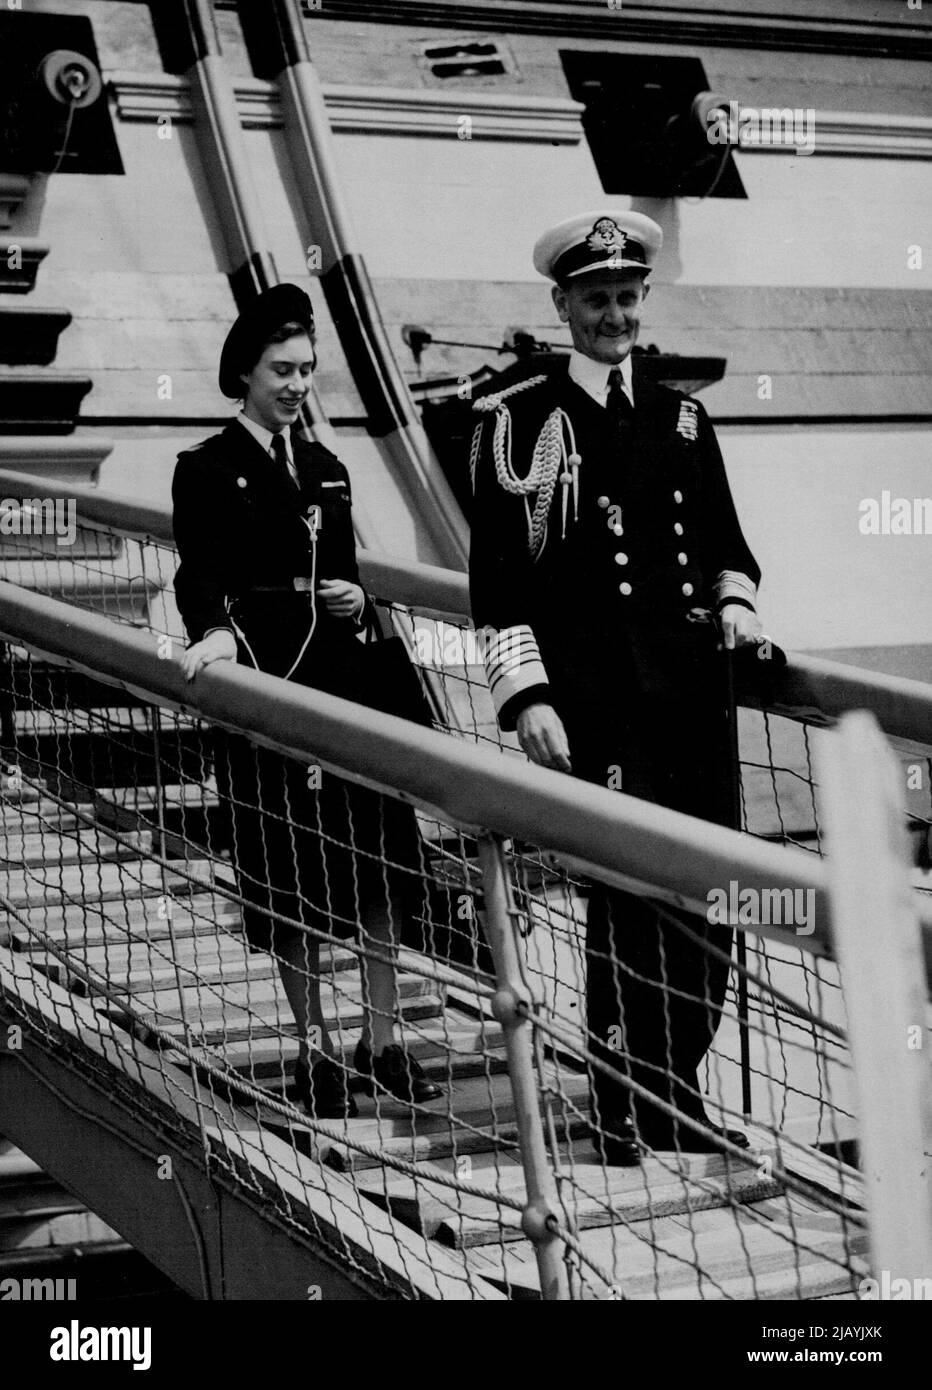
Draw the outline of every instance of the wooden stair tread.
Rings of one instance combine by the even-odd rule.
[[[849,1272],[839,1231],[809,1230],[799,1214],[796,1224],[797,1236],[809,1249],[795,1249],[789,1224],[757,1223],[753,1206],[747,1211],[739,1207],[701,1212],[690,1218],[670,1216],[629,1227],[601,1228],[580,1233],[580,1245],[614,1281],[608,1286],[584,1265],[584,1276],[593,1297],[647,1299],[696,1299],[805,1297],[850,1286],[862,1273],[864,1242],[850,1243],[854,1273]],[[477,1273],[512,1288],[514,1296],[539,1296],[536,1263],[530,1241],[519,1244],[471,1250],[470,1259]]]
[[[505,1074],[467,1079],[455,1083],[449,1095],[432,1104],[435,1108],[412,1115],[410,1108],[383,1098],[378,1113],[371,1101],[357,1119],[346,1121],[348,1137],[414,1162],[447,1157],[454,1153],[467,1154],[489,1151],[498,1145],[515,1148],[517,1131],[509,1076]],[[327,1162],[343,1171],[356,1171],[377,1165],[377,1160],[336,1142],[330,1148]],[[564,1073],[563,1086],[576,1104],[584,1107],[588,1086],[584,1075],[571,1079]],[[571,1119],[569,1132],[577,1134],[589,1128],[587,1123]],[[567,1126],[558,1122],[558,1130]]]
[[[451,1020],[448,1012],[418,1020],[407,1019],[403,1035],[406,1047],[431,1079],[442,1084],[447,1080],[501,1073],[506,1067],[504,1051],[484,1052],[475,1048],[475,1033],[470,1020]],[[215,1049],[225,1064],[270,1091],[280,1091],[284,1070],[286,1084],[290,1084],[297,1055],[297,1038],[260,1039],[251,1045],[233,1044]],[[355,1047],[361,1035],[361,1027],[348,1028],[341,1020],[341,1027],[333,1032],[332,1039],[338,1056],[348,1066],[352,1066]]]
[[[241,982],[210,986],[206,982],[184,987],[180,1001],[177,989],[140,991],[133,998],[133,1009],[143,1014],[176,1014],[181,1002],[189,1012],[196,1010],[201,1024],[212,1024],[234,1014],[244,1011],[259,1013],[273,1009],[288,1015],[289,1007],[286,994],[276,971],[258,979],[250,976]],[[324,976],[320,985],[321,997],[332,1001],[335,1006],[342,1000],[355,1003],[361,999],[361,983],[356,973],[340,972],[339,983],[335,988]],[[396,978],[399,999],[404,1000],[437,994],[436,985],[422,976],[399,974]]]
[[[422,1061],[438,1052],[442,1056],[481,1065],[486,1058],[497,1061],[503,1056],[503,1034],[488,1035],[484,1045],[476,1032],[474,1020],[459,1017],[447,1007],[441,1014],[418,1019],[408,1019],[404,1034],[405,1043],[415,1058]],[[283,1056],[288,1064],[292,1063],[297,1053],[297,1040],[286,1036],[279,1047],[276,1039],[257,1039],[251,1044],[227,1042],[218,1045],[216,1051],[230,1067],[252,1076],[261,1077],[278,1073]],[[358,1037],[357,1029],[346,1026],[341,1019],[341,1027],[333,1033],[334,1045],[350,1055]]]
[[[28,830],[43,829],[65,832],[77,827],[88,828],[87,821],[81,821],[79,811],[89,816],[93,816],[93,808],[89,805],[77,807],[72,811],[50,798],[45,797],[32,801],[11,803],[4,798],[0,803],[0,837],[13,833],[22,833]]]
[[[0,865],[52,866],[94,862],[98,859],[130,858],[152,852],[152,831],[132,830],[121,832],[119,840],[108,830],[102,827],[94,828],[82,826],[69,833],[62,828],[50,827],[6,834],[0,837]]]
[[[295,1026],[289,1010],[271,1004],[264,1015],[243,1009],[226,1011],[225,1016],[212,1026],[204,1026],[199,1014],[191,1019],[192,1032],[198,1042],[212,1051],[223,1044],[294,1034]],[[437,995],[419,995],[401,1002],[400,1011],[404,1018],[414,1020],[438,1015],[442,1009],[442,1001]],[[176,1016],[151,1013],[144,1016],[133,1016],[134,1025],[143,1030],[156,1027],[171,1037],[183,1038],[186,1026]],[[363,1017],[361,1004],[354,1003],[347,1007],[345,1002],[340,1005],[339,1018],[344,1028],[360,1027]],[[336,1026],[338,1010],[324,1000],[322,1013],[329,1030]],[[119,1022],[126,1017],[119,1013],[119,1005],[113,1005]]]
[[[204,985],[231,985],[262,981],[278,977],[278,965],[269,953],[250,951],[245,937],[220,937],[211,960],[210,944],[202,937],[193,936],[180,939],[174,960],[164,948],[152,953],[152,959],[136,965],[131,971],[120,970],[112,951],[108,958],[106,945],[86,954],[87,961],[103,974],[102,965],[108,965],[110,980],[134,994],[154,993],[177,988],[176,964],[181,975],[196,975],[196,981]],[[351,949],[322,947],[320,954],[320,976],[324,981],[331,975],[339,975],[357,967],[359,957]],[[417,953],[401,951],[398,958],[400,975],[405,973],[405,962],[417,960]]]
[[[692,1179],[685,1175],[673,1178],[655,1162],[638,1169],[605,1169],[587,1164],[585,1177],[576,1172],[572,1183],[564,1184],[562,1201],[556,1209],[568,1212],[578,1230],[665,1217],[682,1212],[718,1208],[731,1202],[752,1203],[780,1191],[779,1183],[761,1178],[756,1165],[734,1165],[729,1173]],[[454,1192],[446,1186],[411,1180],[403,1198],[393,1191],[380,1203],[424,1233],[456,1248],[523,1239],[520,1211],[494,1203],[496,1189],[523,1200],[523,1173],[517,1182],[490,1181],[490,1200]]]
[[[170,875],[168,887],[176,895],[171,907],[170,925],[161,902],[161,879],[143,884],[134,898],[109,888],[106,896],[94,898],[89,895],[82,901],[65,901],[60,898],[23,908],[21,914],[25,923],[13,929],[18,949],[31,950],[37,938],[28,931],[28,926],[62,947],[112,947],[168,938],[172,929],[179,940],[193,936],[195,929],[224,937],[239,931],[239,904],[223,895],[197,889],[182,894]]]
[[[67,738],[86,733],[112,736],[116,733],[139,732],[151,735],[153,726],[149,707],[119,705],[109,706],[95,706],[91,709],[69,708],[65,714],[57,710],[31,707],[14,710],[14,728],[20,735],[55,734]],[[172,733],[197,730],[197,723],[194,717],[176,713],[172,717]],[[138,580],[128,578],[124,581],[127,586],[137,586]],[[159,586],[153,583],[149,584],[153,592],[159,591]],[[102,577],[109,582],[115,577],[108,574]]]
[[[95,945],[89,944],[82,938],[68,941],[68,955],[76,964],[85,965],[103,975],[108,974],[124,984],[134,985],[137,975],[157,984],[162,973],[174,979],[174,962],[183,970],[233,967],[244,961],[248,963],[248,968],[268,971],[273,962],[267,956],[250,954],[245,938],[235,929],[239,922],[234,917],[211,935],[181,935],[176,941],[176,955],[172,955],[170,944],[162,940],[140,935],[131,939],[117,934]]]
[[[193,885],[186,876],[169,871],[164,886],[160,866],[150,861],[126,861],[102,864],[43,866],[41,871],[0,868],[0,891],[17,907],[37,907],[46,903],[83,902],[126,897],[133,899],[141,894],[158,895],[167,889],[174,897],[210,889],[214,865],[209,859],[188,861],[185,872],[197,881]]]

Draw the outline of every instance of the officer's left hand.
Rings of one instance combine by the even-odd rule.
[[[358,618],[365,603],[365,594],[360,585],[343,580],[321,580],[317,592],[328,612],[337,617]]]
[[[720,611],[719,622],[722,639],[718,649],[732,650],[747,645],[757,645],[762,635],[762,626],[757,614],[739,604],[728,604]]]

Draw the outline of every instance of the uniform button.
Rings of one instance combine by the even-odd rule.
[[[693,585],[689,583],[682,584],[682,593],[688,597],[692,595],[694,591]]]
[[[613,533],[617,536],[621,536],[623,533],[623,526],[619,523],[615,523],[612,527]]]
[[[630,583],[625,582],[619,585],[619,592],[624,596],[630,595],[632,591],[632,587]]]
[[[683,493],[679,490],[675,490],[673,494],[674,501],[678,504],[682,503],[683,499]]]
[[[681,565],[686,565],[688,562],[688,557],[685,552],[681,552],[677,555],[678,563]]]
[[[618,552],[615,556],[615,562],[619,565],[626,565],[628,562],[628,556],[623,552]]]
[[[681,536],[684,534],[684,529],[681,523],[675,523],[673,528],[676,535]]]
[[[602,509],[606,509],[610,504],[610,499],[606,496],[598,496],[597,505]]]

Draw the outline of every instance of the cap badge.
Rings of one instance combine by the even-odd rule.
[[[610,218],[604,217],[597,220],[594,224],[592,230],[585,240],[589,249],[595,252],[602,252],[620,256],[623,252],[628,238],[627,234]]]

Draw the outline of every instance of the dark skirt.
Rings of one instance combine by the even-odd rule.
[[[425,910],[428,878],[422,839],[413,810],[405,804],[355,784],[331,772],[255,746],[244,737],[214,731],[215,770],[239,890],[247,905],[243,912],[245,934],[253,949],[273,949],[305,926],[346,938],[355,934],[363,914],[379,906],[416,915]],[[380,709],[382,693],[366,690],[365,651],[348,626],[311,644],[291,680]],[[264,624],[252,621],[244,629],[261,669],[283,675],[300,648],[307,625],[271,620]],[[252,666],[250,655],[240,643],[239,661]]]

